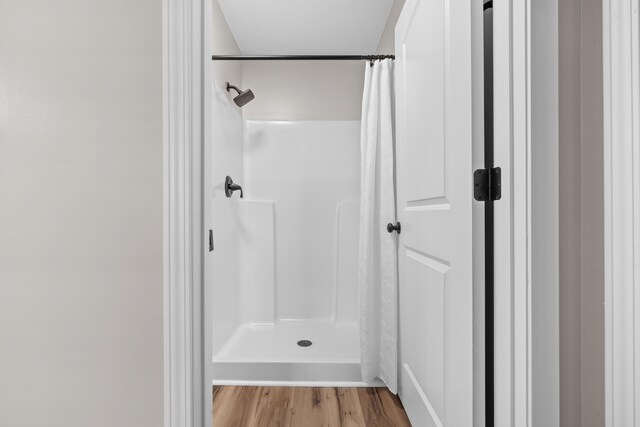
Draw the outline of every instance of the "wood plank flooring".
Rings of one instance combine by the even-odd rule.
[[[247,387],[226,386],[213,388],[213,427],[411,427],[410,423],[398,397],[392,394],[385,388],[264,387]]]

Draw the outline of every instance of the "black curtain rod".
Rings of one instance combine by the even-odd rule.
[[[372,60],[395,59],[395,55],[213,55],[211,60]]]

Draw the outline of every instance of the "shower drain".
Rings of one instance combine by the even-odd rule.
[[[312,342],[309,340],[301,340],[297,342],[297,345],[301,347],[308,347],[312,345]]]

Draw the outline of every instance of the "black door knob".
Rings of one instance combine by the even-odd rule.
[[[398,221],[395,225],[391,223],[387,224],[387,230],[389,233],[393,233],[395,230],[399,235],[401,232],[401,223],[399,222]]]

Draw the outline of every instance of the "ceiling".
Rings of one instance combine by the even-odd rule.
[[[371,54],[375,53],[390,12],[394,0],[218,0],[223,12],[242,54],[249,55],[296,55],[313,54],[317,55],[330,54]]]

